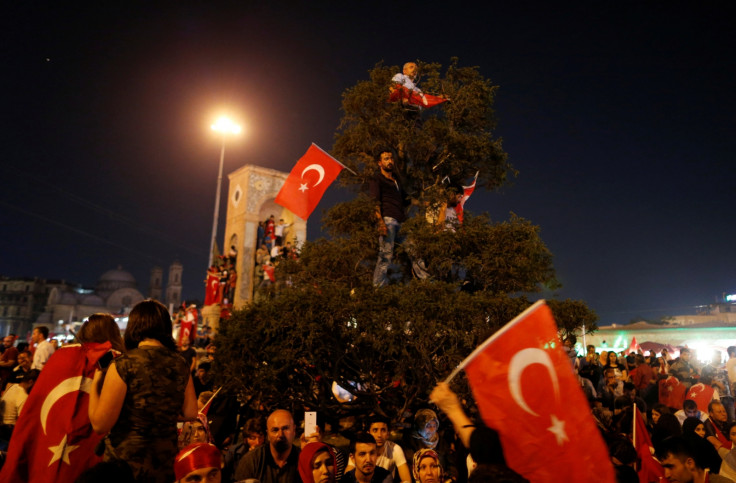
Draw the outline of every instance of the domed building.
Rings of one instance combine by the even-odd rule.
[[[107,271],[99,279],[94,290],[77,287],[54,287],[50,291],[45,312],[37,319],[36,323],[50,325],[82,321],[94,313],[101,312],[110,313],[114,315],[123,315],[129,313],[133,306],[146,298],[137,288],[137,283],[135,277],[118,265],[117,269]]]
[[[133,275],[118,266],[117,269],[109,270],[102,275],[96,284],[95,293],[101,297],[106,298],[116,291],[124,288],[133,289],[137,289],[137,283]]]

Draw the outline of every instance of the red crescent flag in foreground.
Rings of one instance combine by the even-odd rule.
[[[506,460],[510,468],[533,482],[586,482],[613,483],[615,479],[608,452],[595,423],[588,404],[557,335],[557,328],[550,309],[543,301],[539,301],[506,325],[474,351],[463,364],[477,404],[484,422],[499,433]]]
[[[73,482],[86,469],[100,462],[101,458],[95,455],[95,448],[103,436],[95,433],[90,424],[88,415],[89,393],[92,388],[92,380],[100,357],[110,350],[111,343],[99,343],[74,344],[62,347],[52,355],[42,371],[22,409],[11,439],[5,464],[0,472],[0,482]]]
[[[336,178],[344,166],[320,148],[314,142],[307,151],[297,162],[275,199],[276,203],[288,209],[302,219],[306,220],[317,206],[327,188]]]

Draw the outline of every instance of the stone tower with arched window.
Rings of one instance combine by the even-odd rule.
[[[264,221],[272,214],[277,221],[281,218],[289,225],[285,233],[286,240],[298,247],[306,238],[306,222],[273,201],[284,183],[288,173],[252,165],[246,165],[229,175],[229,189],[223,253],[227,253],[232,245],[238,253],[236,262],[237,280],[233,303],[234,308],[241,307],[253,298],[254,290],[261,281],[253,279],[255,264],[255,256],[259,221]]]
[[[166,290],[166,303],[170,310],[176,310],[181,304],[183,265],[178,261],[174,261],[169,268],[169,273]]]
[[[149,294],[149,298],[161,301],[162,295],[162,289],[163,285],[162,281],[163,277],[163,269],[158,266],[154,266],[151,270],[150,275]]]

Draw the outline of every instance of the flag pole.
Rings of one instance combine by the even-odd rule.
[[[635,448],[636,448],[636,417],[637,409],[636,404],[634,401],[633,407],[634,411],[633,412],[633,416],[632,427],[633,425],[632,432],[632,441]]]
[[[339,161],[324,150],[320,147],[314,143],[311,144],[321,151],[327,156],[331,158],[334,161],[345,169],[352,173],[353,175],[358,176],[357,173]]]
[[[486,347],[492,343],[499,337],[514,325],[535,310],[540,306],[545,304],[545,300],[542,299],[536,302],[521,313],[499,330],[492,335],[470,354],[465,360],[460,363],[450,375],[446,378],[445,383],[449,384],[451,380],[481,353],[485,350]]]

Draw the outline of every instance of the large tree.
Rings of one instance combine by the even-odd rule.
[[[287,406],[297,411],[310,407],[337,416],[375,412],[395,418],[425,402],[433,385],[446,375],[482,341],[529,305],[527,294],[558,287],[552,264],[552,255],[541,240],[538,227],[512,214],[507,221],[494,222],[486,215],[465,215],[464,223],[453,232],[428,221],[428,215],[436,212],[452,188],[478,173],[478,188],[492,189],[503,184],[512,171],[499,139],[494,137],[493,98],[496,88],[473,67],[460,67],[455,58],[444,71],[439,64],[420,64],[423,91],[447,96],[451,100],[431,109],[417,110],[387,100],[392,77],[400,68],[377,65],[366,80],[343,93],[343,117],[332,153],[357,173],[340,175],[344,183],[355,188],[356,198],[331,208],[323,220],[331,238],[304,243],[299,260],[281,263],[277,270],[280,287],[265,294],[223,323],[217,339],[218,363],[223,382],[255,407]],[[413,217],[402,226],[410,235],[412,252],[426,262],[432,279],[423,281],[412,280],[407,271],[396,268],[393,285],[375,289],[371,280],[377,254],[377,235],[373,202],[362,193],[375,170],[374,153],[379,146],[395,150],[400,175],[414,202]],[[556,301],[552,307],[565,335],[585,323],[588,330],[594,329],[596,316],[581,301]],[[351,402],[333,396],[333,383],[353,394]],[[400,261],[406,247],[396,248]]]

